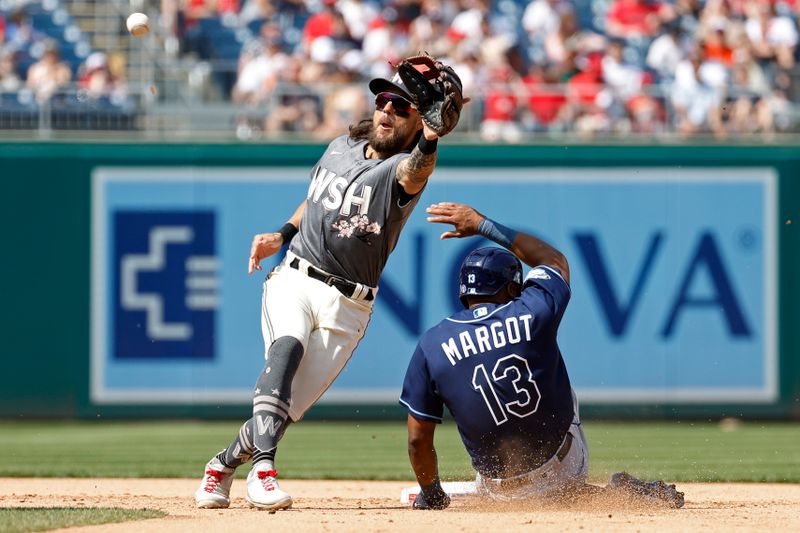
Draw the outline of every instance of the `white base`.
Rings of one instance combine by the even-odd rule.
[[[476,494],[476,485],[472,480],[467,482],[445,482],[441,483],[443,489],[452,499],[456,499],[471,496]],[[413,502],[420,491],[419,485],[402,489],[400,498],[400,502],[404,504],[408,504]]]

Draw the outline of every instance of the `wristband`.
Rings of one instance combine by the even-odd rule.
[[[291,240],[299,231],[293,224],[287,222],[278,232],[282,236],[284,244],[288,244]]]
[[[517,232],[507,227],[488,218],[484,218],[478,225],[477,229],[479,234],[503,246],[508,249],[510,249],[517,235]]]
[[[427,140],[424,135],[421,135],[418,143],[418,147],[421,152],[426,155],[432,154],[436,151],[438,142],[438,138],[431,140]]]

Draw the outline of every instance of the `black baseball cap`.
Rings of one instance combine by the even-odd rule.
[[[413,99],[408,91],[401,78],[398,72],[390,80],[379,78],[372,79],[369,83],[369,88],[372,93],[376,95],[386,92],[401,96],[412,103]],[[428,65],[424,63],[413,63],[414,68],[430,79],[436,74],[431,70]]]
[[[380,78],[372,79],[369,83],[369,88],[372,93],[376,95],[386,92],[401,96],[407,100],[412,102],[412,98],[406,89],[404,84],[399,74],[395,74],[391,80]]]

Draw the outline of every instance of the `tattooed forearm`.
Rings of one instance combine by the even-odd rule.
[[[430,154],[424,154],[420,151],[419,147],[415,147],[412,151],[410,156],[404,162],[401,177],[406,179],[411,182],[418,184],[424,184],[432,173],[437,159],[437,152]]]

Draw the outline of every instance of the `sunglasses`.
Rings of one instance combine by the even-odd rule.
[[[401,96],[391,93],[384,92],[378,94],[375,99],[376,109],[383,110],[387,103],[391,102],[397,116],[403,118],[407,118],[410,116],[410,112],[413,108],[413,104]]]

